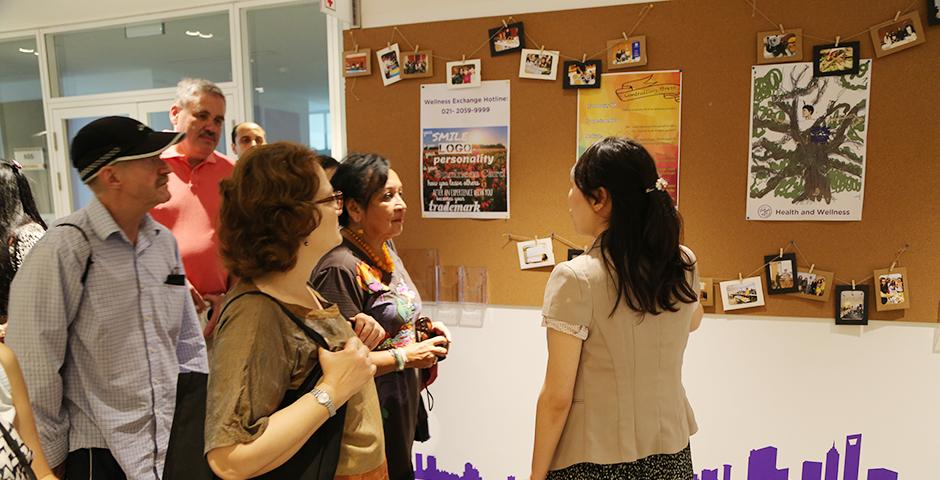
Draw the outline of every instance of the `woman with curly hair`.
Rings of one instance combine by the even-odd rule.
[[[335,306],[329,306],[307,284],[307,278],[321,257],[341,241],[337,220],[342,203],[342,192],[334,192],[315,155],[308,147],[285,142],[255,147],[240,159],[230,179],[223,181],[219,236],[222,256],[228,269],[241,280],[226,296],[211,352],[205,428],[205,451],[210,468],[222,478],[290,478],[387,479],[382,424],[373,377],[376,367],[370,362],[367,349]],[[315,477],[309,472],[320,468]]]

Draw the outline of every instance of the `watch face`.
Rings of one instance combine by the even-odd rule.
[[[324,404],[330,401],[330,397],[329,396],[326,392],[322,391],[318,391],[315,393],[315,397],[320,403]]]

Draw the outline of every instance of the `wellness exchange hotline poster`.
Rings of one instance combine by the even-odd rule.
[[[421,176],[422,216],[426,218],[454,218],[499,219],[509,218],[509,153],[510,89],[508,80],[483,81],[480,88],[450,89],[444,84],[424,84],[421,89]]]
[[[634,139],[643,145],[654,159],[660,176],[668,182],[667,190],[678,206],[678,183],[680,159],[681,107],[681,71],[651,71],[607,74],[603,74],[600,88],[578,90],[578,157],[595,142],[608,136],[620,136]]]

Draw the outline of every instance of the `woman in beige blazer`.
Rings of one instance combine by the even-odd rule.
[[[692,468],[689,437],[698,430],[681,381],[683,356],[690,331],[697,329],[703,313],[698,301],[698,275],[694,253],[679,243],[681,219],[648,151],[634,141],[609,136],[587,149],[572,169],[568,205],[576,231],[594,238],[593,246],[581,256],[556,266],[546,287],[542,323],[546,326],[549,357],[544,384],[538,401],[531,479],[692,479]]]

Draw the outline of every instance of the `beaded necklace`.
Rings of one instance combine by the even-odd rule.
[[[343,228],[342,233],[345,237],[368,256],[370,261],[381,270],[387,273],[392,273],[395,267],[391,256],[385,243],[382,244],[382,256],[380,257],[364,240],[359,234],[348,228]]]

